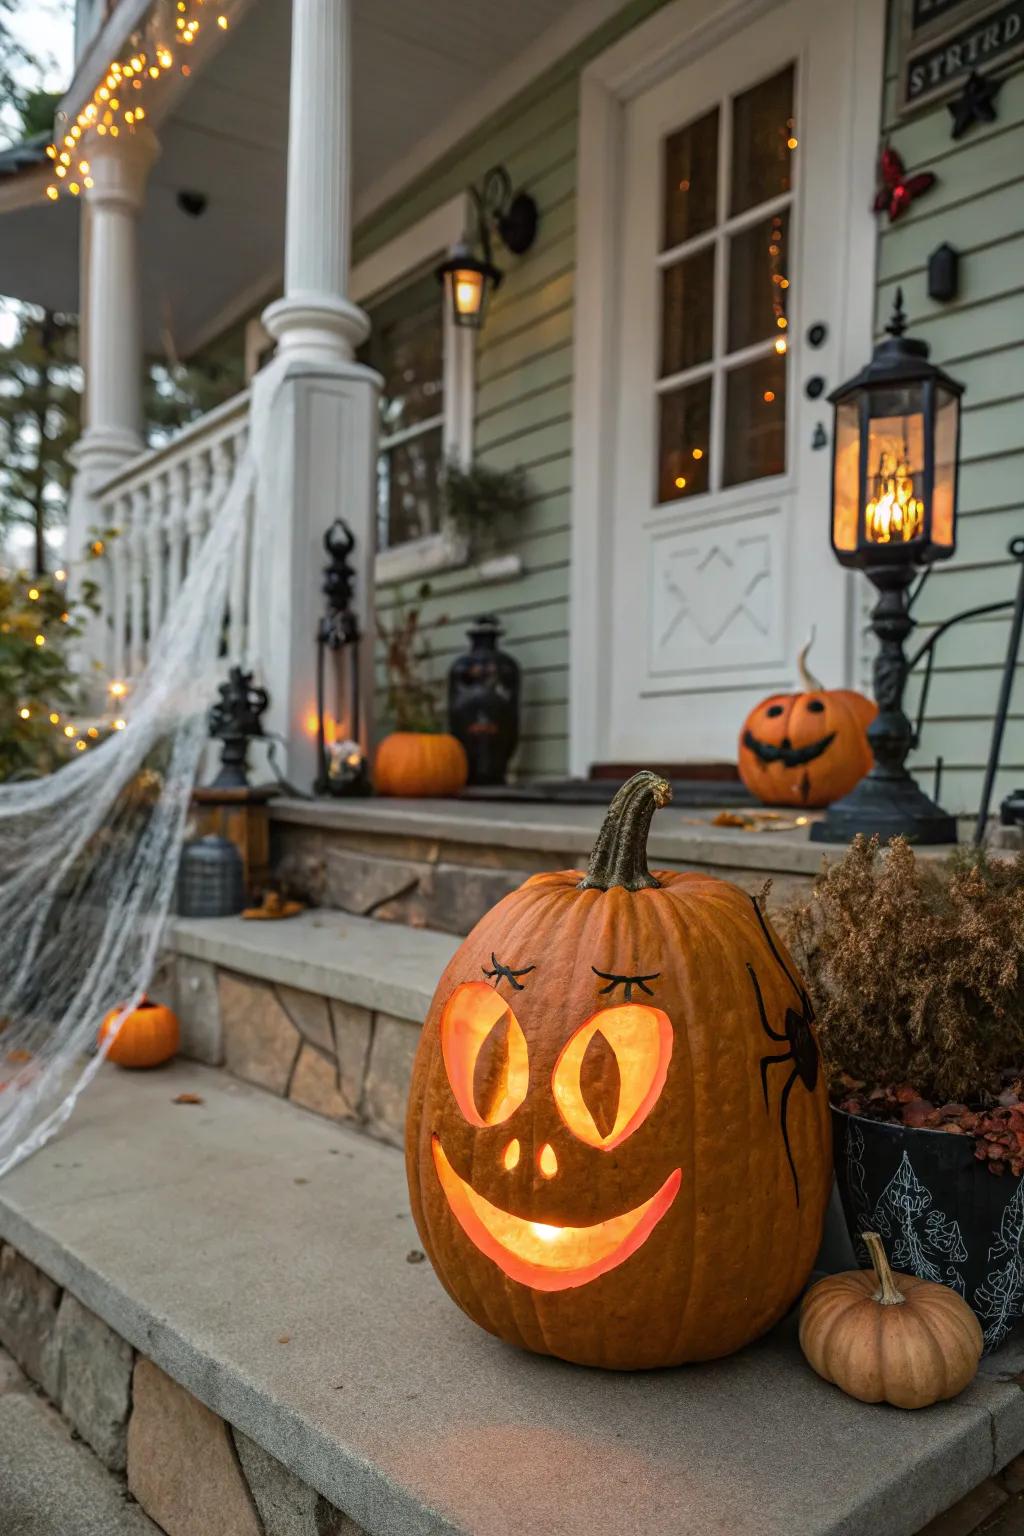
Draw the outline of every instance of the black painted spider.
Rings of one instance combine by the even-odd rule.
[[[818,1051],[811,1028],[815,1016],[811,1001],[804,987],[795,980],[780,956],[756,899],[753,906],[766,941],[773,956],[794,989],[801,1004],[800,1013],[790,1007],[786,1008],[784,1032],[775,1031],[769,1024],[760,987],[753,967],[748,963],[747,968],[751,978],[763,1030],[771,1040],[788,1043],[787,1052],[762,1057],[759,1065],[766,1112],[768,1108],[768,1070],[772,1064],[793,1063],[793,1068],[784,1085],[779,1100],[780,1126],[793,1181],[796,1203],[800,1203],[799,1181],[790,1146],[787,1122],[788,1100],[798,1077],[809,1092],[813,1092],[817,1083],[819,1067]]]

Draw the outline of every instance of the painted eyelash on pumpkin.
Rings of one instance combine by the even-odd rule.
[[[496,955],[492,952],[491,958],[494,969],[489,970],[485,967],[481,968],[485,976],[495,980],[495,986],[499,978],[507,981],[515,990],[520,991],[524,990],[524,985],[515,978],[531,973],[536,969],[535,965],[519,969],[515,969],[503,964],[497,960]]]
[[[599,990],[599,995],[603,996],[613,993],[616,986],[620,985],[624,986],[624,1000],[628,1003],[632,1001],[632,988],[637,985],[647,996],[654,996],[652,989],[645,984],[660,977],[660,972],[629,976],[603,972],[592,966],[591,970],[599,978],[607,981],[609,985]]]

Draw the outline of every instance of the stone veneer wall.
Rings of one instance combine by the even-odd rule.
[[[402,1145],[407,1091],[420,1028],[416,1023],[289,986],[252,979],[202,960],[169,956],[164,974],[169,983],[155,988],[160,996],[171,992],[182,1026],[182,1053],[209,1065],[223,1066],[238,1077],[312,1111],[349,1124],[396,1145]]]
[[[333,1536],[364,1536],[362,1529],[248,1437],[220,1418],[12,1247],[0,1244],[0,1342],[113,1474],[125,1477],[125,1492],[170,1536]]]

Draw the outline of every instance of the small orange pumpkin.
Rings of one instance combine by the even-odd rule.
[[[374,786],[377,794],[405,797],[442,797],[456,794],[465,786],[468,776],[468,762],[462,744],[450,734],[397,731],[385,737],[378,747],[374,770]]]
[[[177,1016],[168,1006],[154,1003],[144,993],[137,1007],[127,1014],[118,1028],[118,1021],[123,1009],[117,1006],[105,1015],[99,1031],[98,1042],[101,1047],[108,1036],[112,1036],[107,1053],[109,1059],[121,1066],[131,1068],[149,1068],[163,1064],[175,1055],[179,1047],[180,1031]]]
[[[982,1330],[971,1308],[950,1287],[892,1271],[877,1233],[862,1233],[874,1268],[826,1277],[809,1290],[802,1303],[799,1336],[804,1355],[817,1374],[861,1402],[886,1402],[901,1408],[920,1408],[958,1395],[975,1376],[983,1348]]]
[[[764,804],[812,808],[826,806],[850,792],[870,769],[874,760],[865,731],[877,715],[877,706],[864,695],[848,689],[827,689],[809,673],[805,662],[813,640],[813,633],[797,660],[803,692],[770,696],[757,705],[746,718],[739,740],[738,769],[745,787]]]

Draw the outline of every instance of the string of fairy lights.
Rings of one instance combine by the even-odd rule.
[[[85,752],[91,744],[99,740],[103,734],[100,724],[83,725],[45,704],[23,702],[15,708],[17,717],[26,723],[35,719],[44,721],[66,738],[78,752]],[[129,692],[128,683],[114,679],[106,686],[113,710],[118,710]],[[119,713],[102,723],[114,731],[121,731],[127,728],[127,720]],[[29,585],[26,590],[26,596],[30,602],[39,602],[43,594],[37,585]],[[35,646],[44,648],[48,638],[40,629],[33,637]],[[66,570],[58,569],[53,572],[54,581],[65,582],[67,575]],[[70,612],[64,609],[59,616],[60,622],[67,623],[70,619]],[[0,627],[5,633],[11,627],[5,623]]]
[[[76,197],[93,186],[88,150],[89,136],[118,138],[122,132],[131,132],[148,117],[148,99],[155,85],[168,74],[191,75],[191,66],[185,53],[195,44],[202,28],[228,30],[229,16],[214,0],[158,0],[143,30],[135,33],[122,57],[112,59],[89,101],[82,107],[73,123],[68,117],[61,125],[66,131],[45,148],[52,165],[54,178],[45,188],[45,196],[54,202],[65,192]]]

